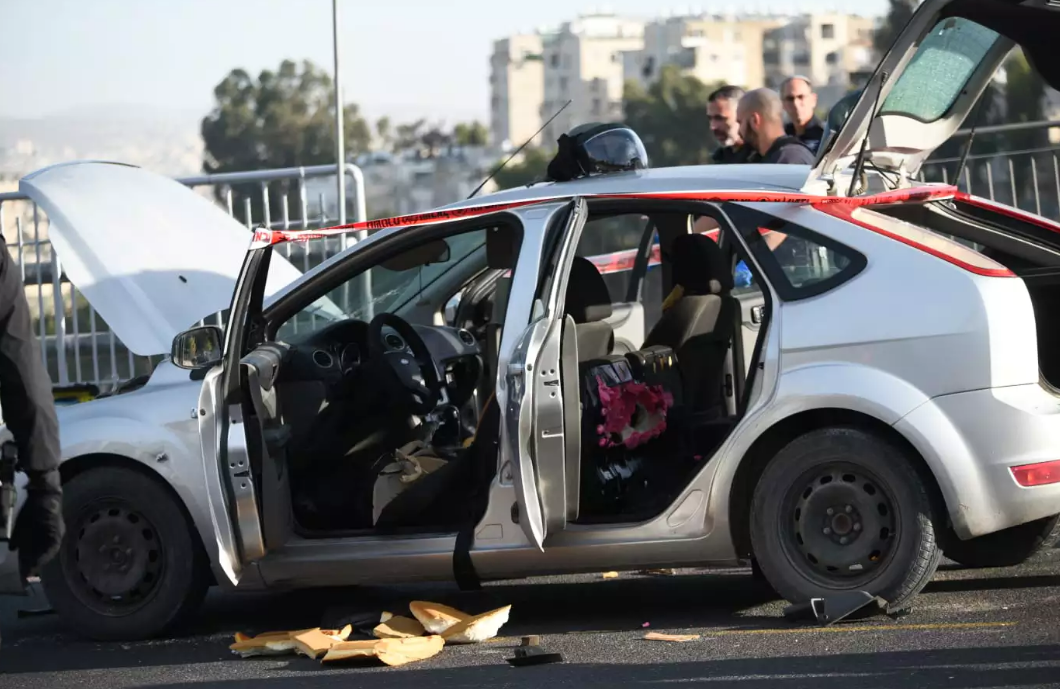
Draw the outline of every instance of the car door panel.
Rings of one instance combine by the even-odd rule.
[[[564,355],[562,341],[564,335],[563,298],[577,240],[587,217],[587,206],[583,199],[577,198],[563,206],[567,216],[557,251],[553,276],[542,284],[538,298],[538,276],[549,260],[542,245],[524,247],[514,274],[502,338],[501,376],[498,381],[497,400],[504,413],[501,438],[501,475],[512,475],[519,507],[518,523],[531,543],[541,550],[550,530],[562,529],[567,519],[567,478],[562,359]],[[507,343],[524,317],[530,320],[512,346]],[[506,361],[502,353],[510,347],[511,354]]]
[[[732,292],[740,304],[740,326],[742,359],[741,364],[744,378],[748,375],[754,350],[760,331],[764,317],[765,297],[759,288],[742,288]]]

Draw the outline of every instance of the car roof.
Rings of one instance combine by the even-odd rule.
[[[799,190],[805,182],[810,165],[760,164],[743,164],[683,166],[604,174],[563,182],[551,182],[513,188],[443,206],[438,210],[477,206],[483,204],[586,195],[609,194],[708,191],[786,191]]]

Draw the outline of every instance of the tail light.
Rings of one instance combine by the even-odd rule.
[[[1009,468],[1018,484],[1024,487],[1032,487],[1060,483],[1060,459],[1051,461],[1013,467]]]

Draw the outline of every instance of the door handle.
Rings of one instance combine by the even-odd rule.
[[[764,314],[764,306],[759,305],[751,308],[750,314],[751,316],[751,322],[754,324],[759,324],[762,322]]]

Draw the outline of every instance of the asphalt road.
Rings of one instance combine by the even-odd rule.
[[[697,685],[748,689],[918,687],[1060,687],[1060,558],[1046,563],[1005,570],[941,570],[910,614],[899,619],[877,618],[841,624],[822,630],[794,624],[781,617],[783,606],[744,572],[691,572],[672,577],[627,575],[606,581],[597,575],[496,583],[477,593],[463,593],[450,586],[365,588],[266,595],[213,595],[191,628],[176,638],[131,644],[84,642],[68,635],[55,615],[19,619],[15,609],[40,604],[22,599],[0,599],[0,687],[28,689],[159,687],[169,689],[352,689],[358,687],[593,687]],[[473,646],[449,646],[431,660],[391,669],[371,661],[330,667],[302,657],[240,659],[227,650],[233,633],[329,625],[355,612],[388,610],[407,614],[407,602],[416,599],[436,600],[474,613],[512,603],[511,618],[498,639]],[[521,635],[541,634],[544,649],[564,655],[563,663],[518,669],[506,663]],[[700,640],[680,644],[643,640],[646,631],[701,634]]]

